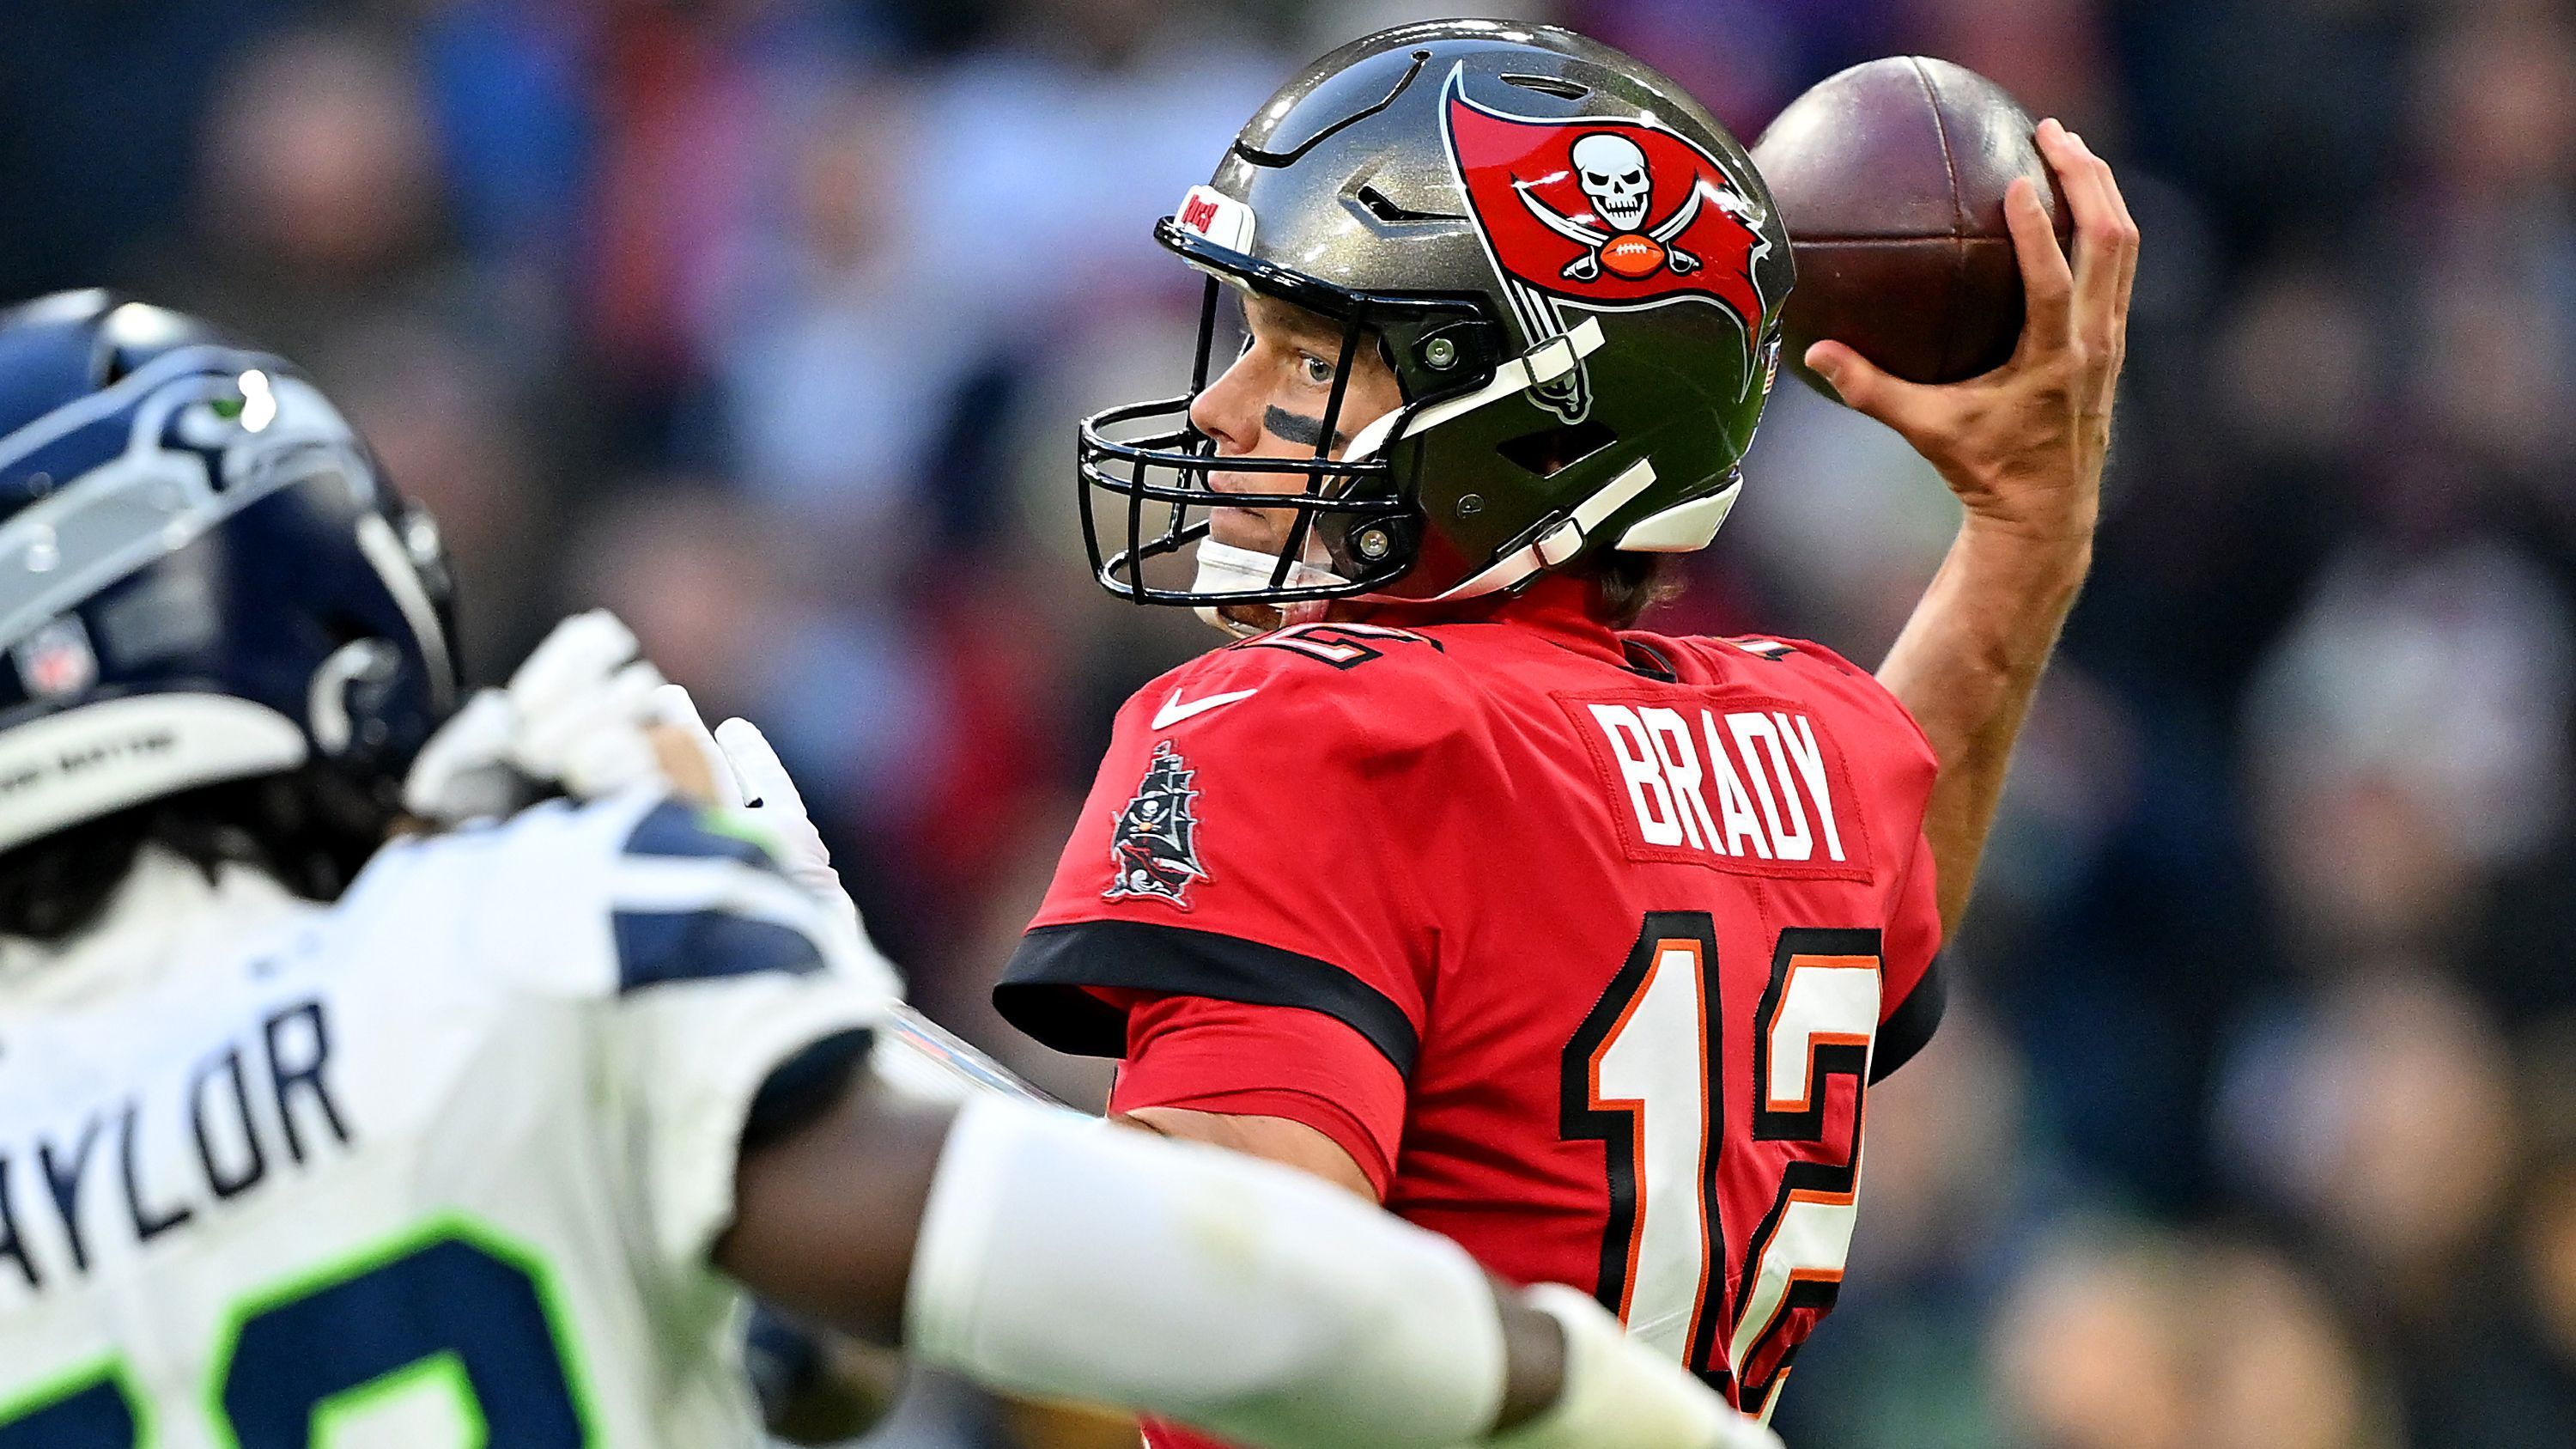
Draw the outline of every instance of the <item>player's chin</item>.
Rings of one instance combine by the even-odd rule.
[[[1291,523],[1283,510],[1219,504],[1212,507],[1208,513],[1209,537],[1220,544],[1257,553],[1276,554],[1284,547]]]

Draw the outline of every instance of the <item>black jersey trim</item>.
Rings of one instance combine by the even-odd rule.
[[[1873,1086],[1907,1063],[1932,1039],[1946,1009],[1946,983],[1937,957],[1926,969],[1909,995],[1888,1016],[1877,1033],[1870,1077]]]
[[[1317,1011],[1353,1028],[1408,1078],[1419,1053],[1419,1036],[1396,1002],[1336,964],[1268,945],[1195,928],[1143,921],[1102,920],[1034,927],[1023,938],[993,992],[995,1007],[1010,1024],[1056,1050],[1091,1056],[1121,1058],[1126,1046],[1124,1013],[1085,991],[1086,987],[1118,988]]]

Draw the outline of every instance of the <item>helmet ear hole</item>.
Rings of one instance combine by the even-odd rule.
[[[355,638],[325,658],[308,683],[307,728],[325,756],[340,757],[354,748],[381,747],[386,729],[380,715],[386,695],[400,673],[400,654],[389,644],[374,638]]]
[[[1540,479],[1551,477],[1616,443],[1617,432],[1599,421],[1589,420],[1553,427],[1506,440],[1497,445],[1496,451],[1507,460]]]

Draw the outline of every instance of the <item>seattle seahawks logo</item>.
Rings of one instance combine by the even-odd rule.
[[[1187,892],[1194,882],[1209,878],[1196,852],[1194,802],[1200,793],[1193,785],[1194,774],[1168,739],[1157,743],[1151,763],[1133,798],[1118,814],[1111,845],[1113,880],[1103,899],[1153,898],[1188,911]]]

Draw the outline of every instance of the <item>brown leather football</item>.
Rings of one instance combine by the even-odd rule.
[[[2002,206],[2012,179],[2031,176],[2054,216],[2062,244],[2072,222],[2035,145],[2033,121],[2004,90],[1975,72],[1942,60],[1908,55],[1872,61],[1831,76],[1788,105],[1751,150],[1793,240],[1796,282],[1784,310],[1785,358],[1804,377],[1803,354],[1816,339],[1840,340],[1897,377],[1919,382],[1951,382],[1989,371],[2010,358],[2023,319],[2023,289]]]

